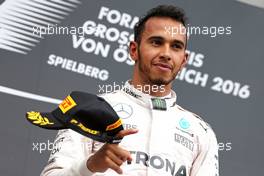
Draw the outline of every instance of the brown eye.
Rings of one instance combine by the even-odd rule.
[[[172,48],[178,49],[182,49],[183,48],[182,45],[181,45],[177,43],[176,43],[172,45]]]
[[[160,46],[161,45],[161,41],[157,40],[152,40],[151,43],[153,46]]]

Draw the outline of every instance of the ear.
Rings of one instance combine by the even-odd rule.
[[[138,46],[137,42],[133,41],[131,41],[129,47],[129,52],[132,59],[136,62],[138,59]]]
[[[184,67],[185,67],[186,63],[187,64],[189,57],[189,53],[185,51],[184,58],[182,62],[180,70]]]

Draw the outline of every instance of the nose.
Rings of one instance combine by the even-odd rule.
[[[170,51],[170,46],[166,45],[165,45],[161,48],[160,55],[160,59],[166,59],[167,61],[171,60]]]

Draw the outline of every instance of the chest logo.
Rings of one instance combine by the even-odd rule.
[[[185,118],[181,118],[179,122],[180,127],[183,129],[188,129],[190,126],[189,120],[188,122]]]
[[[125,119],[129,118],[133,113],[133,110],[131,106],[127,104],[121,103],[119,103],[115,105],[114,104],[113,108],[116,112],[120,118]]]

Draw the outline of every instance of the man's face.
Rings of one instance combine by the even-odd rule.
[[[186,63],[188,56],[185,51],[186,43],[186,35],[183,33],[172,33],[165,29],[173,28],[178,29],[183,28],[182,24],[170,18],[162,17],[152,17],[145,22],[145,27],[143,32],[141,36],[141,40],[140,44],[133,42],[130,43],[130,51],[131,57],[135,60],[136,64],[135,63],[134,77],[140,78],[144,83],[147,83],[159,85],[167,85],[171,83],[175,78],[177,74],[180,70]]]

